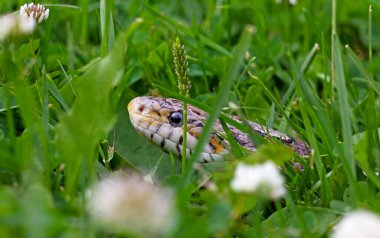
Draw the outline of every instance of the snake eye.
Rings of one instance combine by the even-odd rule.
[[[169,122],[172,126],[177,127],[178,127],[182,126],[183,122],[183,116],[182,112],[178,111],[171,113],[168,117]]]

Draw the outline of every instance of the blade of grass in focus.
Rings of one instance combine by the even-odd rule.
[[[193,166],[196,161],[198,161],[204,146],[207,142],[208,136],[212,129],[212,127],[218,116],[224,104],[228,99],[226,96],[228,91],[232,85],[234,80],[238,77],[239,69],[241,66],[242,58],[253,35],[254,31],[251,26],[247,26],[242,34],[238,45],[235,50],[233,59],[226,75],[222,80],[221,87],[215,99],[212,107],[214,111],[209,112],[209,116],[203,128],[197,144],[194,150],[194,152],[191,156],[188,165],[188,169],[183,177],[182,182],[184,187],[189,183],[191,175],[193,174],[194,168]]]

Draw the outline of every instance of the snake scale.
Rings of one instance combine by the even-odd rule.
[[[183,114],[182,116],[183,107],[182,102],[176,99],[147,96],[134,98],[128,105],[128,109],[131,122],[133,127],[140,133],[167,152],[171,152],[180,157],[183,147]],[[225,133],[219,121],[214,124],[214,130],[209,136],[209,141],[205,146],[202,153],[200,162],[209,162],[222,159],[224,155],[230,153],[230,147],[229,142],[225,139]],[[188,125],[186,151],[188,158],[194,149],[208,115],[207,113],[189,104],[188,105]],[[288,136],[275,130],[267,128],[259,124],[248,121],[254,131],[265,138],[276,138],[301,156],[305,156],[309,155],[310,151],[309,147],[303,142]],[[257,149],[246,133],[244,133],[232,126],[228,125],[229,129],[236,140],[240,145],[251,151],[255,151]],[[235,116],[229,116],[233,119],[241,123],[241,120]]]

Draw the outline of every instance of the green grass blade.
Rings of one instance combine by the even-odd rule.
[[[224,131],[226,134],[227,140],[228,140],[231,147],[231,151],[233,155],[237,158],[240,158],[244,155],[243,154],[238,144],[233,136],[231,131],[229,129],[227,125],[222,118],[221,120],[220,118],[220,122]]]
[[[309,158],[315,160],[317,171],[320,180],[322,185],[321,188],[321,196],[324,204],[329,204],[330,201],[329,188],[326,177],[326,171],[322,162],[315,135],[312,128],[311,123],[309,116],[314,119],[313,121],[321,122],[317,118],[312,108],[318,108],[317,115],[324,121],[328,120],[323,116],[323,112],[322,107],[319,100],[315,97],[313,93],[302,74],[297,70],[295,63],[292,57],[290,57],[291,64],[294,80],[295,85],[296,93],[300,98],[300,107],[301,113],[305,127],[306,134],[311,147],[315,150],[314,158]],[[328,133],[324,133],[323,137],[325,141],[333,141],[332,135],[328,135]],[[326,122],[325,126],[327,126],[326,130],[328,130],[332,127],[328,127],[329,124]],[[309,95],[309,100],[307,100],[307,95]],[[320,129],[322,127],[324,126],[319,126]],[[323,128],[322,130],[320,131],[324,132]]]
[[[347,175],[353,184],[356,179],[355,162],[353,157],[352,144],[353,146],[352,139],[351,114],[351,107],[350,109],[348,94],[346,86],[346,79],[344,74],[343,65],[340,48],[340,44],[338,38],[336,34],[333,35],[335,44],[334,53],[334,61],[336,77],[337,97],[339,104],[339,110],[342,127],[343,145],[342,150],[342,163],[346,170]]]
[[[46,87],[49,92],[62,107],[65,111],[69,111],[70,109],[69,105],[67,103],[63,97],[62,96],[60,92],[57,87],[51,79],[47,78],[46,79]]]
[[[163,21],[163,22],[167,23],[172,26],[177,30],[179,30],[192,37],[195,38],[195,34],[191,29],[190,27],[187,27],[168,17],[158,12],[149,5],[145,3],[145,5],[149,11],[151,11],[158,19]],[[198,34],[198,36],[201,41],[204,45],[206,45],[220,53],[226,56],[231,57],[233,56],[230,52],[209,38],[201,34]]]
[[[59,152],[61,160],[65,162],[67,168],[65,192],[69,196],[74,194],[77,189],[81,189],[94,175],[96,153],[99,143],[106,132],[110,129],[114,122],[112,102],[110,98],[113,89],[120,81],[124,68],[124,35],[120,35],[112,52],[106,57],[96,63],[86,71],[77,87],[78,95],[70,111],[63,116],[56,128],[56,147]]]
[[[102,43],[101,41],[102,56],[105,56],[112,48],[115,38],[113,19],[112,12],[113,4],[113,0],[101,0],[100,3],[100,19],[101,31],[101,35]]]
[[[365,117],[367,120],[366,127],[367,125],[367,140],[368,142],[367,147],[368,161],[372,166],[376,166],[376,162],[373,158],[377,158],[380,154],[380,136],[379,132],[377,128],[378,123],[377,116],[379,112],[371,105],[376,105],[375,94],[375,88],[377,88],[377,92],[380,96],[379,90],[380,84],[374,80],[374,73],[372,51],[373,51],[372,44],[372,5],[369,6],[368,25],[369,30],[368,32],[369,48],[368,46],[369,54],[369,69],[370,75],[369,80],[373,87],[369,87],[368,98],[368,105],[366,109],[367,116]],[[375,87],[376,84],[379,87]]]
[[[209,115],[208,119],[204,126],[200,137],[188,164],[188,169],[183,178],[183,185],[187,185],[193,173],[194,169],[193,164],[198,161],[204,146],[207,142],[209,134],[212,130],[212,127],[218,116],[224,104],[227,100],[227,93],[233,84],[234,80],[238,77],[241,64],[243,57],[248,45],[252,38],[253,32],[252,27],[248,25],[245,29],[240,38],[239,43],[236,48],[234,54],[233,60],[231,60],[230,67],[226,76],[222,80],[221,86],[212,106],[213,110]]]

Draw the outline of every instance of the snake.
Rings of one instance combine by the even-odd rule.
[[[161,147],[164,151],[172,153],[180,158],[182,154],[182,150],[186,148],[186,157],[189,158],[194,150],[203,127],[208,117],[208,113],[190,104],[187,104],[187,142],[185,146],[183,143],[183,105],[182,101],[174,98],[168,98],[149,96],[140,96],[131,100],[128,105],[128,111],[130,120],[132,125],[137,131],[156,145]],[[209,134],[208,141],[202,151],[199,162],[209,162],[223,160],[231,151],[231,146],[226,137],[226,134],[219,120],[214,123],[213,131]],[[278,140],[283,144],[291,149],[302,157],[308,156],[311,151],[308,145],[304,142],[272,129],[254,122],[248,121],[249,124],[253,131],[267,140],[274,138]],[[229,129],[237,143],[249,151],[256,152],[256,146],[247,134],[228,124]],[[228,116],[234,120],[242,124],[242,120],[236,116]]]

